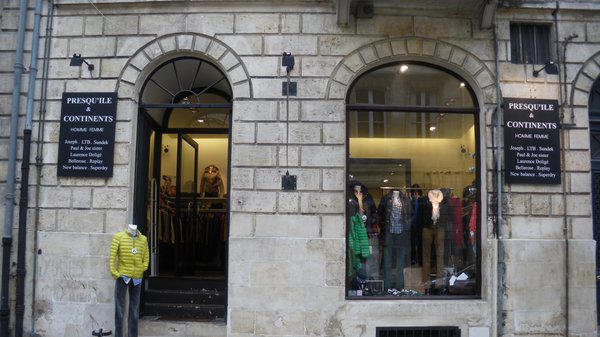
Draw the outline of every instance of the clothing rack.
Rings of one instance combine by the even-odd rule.
[[[426,188],[420,187],[416,188],[408,187],[389,187],[383,186],[379,188],[382,190],[424,190],[422,191],[438,189],[440,190],[443,189],[453,190],[455,189],[450,187],[430,188]]]
[[[383,186],[379,188],[383,190],[405,190],[420,189],[420,188],[402,187],[389,187]]]

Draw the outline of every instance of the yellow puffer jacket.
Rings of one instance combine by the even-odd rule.
[[[149,254],[147,238],[139,232],[135,239],[126,230],[115,234],[112,240],[110,250],[110,271],[113,277],[116,279],[123,275],[132,278],[142,278],[145,271],[148,267],[149,263]],[[135,255],[133,250],[135,247]]]

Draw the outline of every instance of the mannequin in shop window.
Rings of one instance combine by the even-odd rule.
[[[349,213],[352,215],[360,213],[366,216],[364,221],[367,232],[370,235],[378,233],[379,229],[377,225],[377,208],[374,200],[367,187],[361,183],[353,180],[349,185],[352,191],[349,200]]]
[[[171,206],[168,201],[171,201],[171,203],[173,199],[176,195],[176,186],[173,182],[173,178],[169,176],[163,174],[162,178],[162,182],[160,190],[161,191],[160,196],[160,202],[162,206]]]
[[[368,207],[366,209],[364,205],[369,203],[369,197],[368,192],[363,193],[362,187],[360,183],[354,183],[348,206],[350,215],[349,224],[348,247],[349,247],[348,258],[348,265],[349,275],[355,289],[359,289],[363,288],[366,280],[365,261],[369,257],[371,252],[366,227],[366,222],[368,218],[366,214]]]
[[[172,177],[163,174],[162,178],[161,193],[168,196],[174,197],[176,193],[176,188],[172,181]]]
[[[218,168],[214,165],[210,165],[205,168],[204,173],[201,179],[200,188],[200,193],[201,197],[211,197],[222,198],[225,193],[224,188],[224,184],[222,179]]]
[[[111,274],[115,280],[115,337],[138,337],[139,306],[140,302],[141,285],[144,273],[147,269],[149,264],[149,255],[147,238],[139,232],[136,225],[132,224],[128,224],[126,229],[115,234],[111,242],[109,258],[109,265]],[[123,320],[127,313],[128,325],[127,335],[123,335]],[[128,305],[128,314],[126,311],[126,303],[127,293],[129,298]]]
[[[364,283],[365,279],[379,278],[379,253],[378,242],[377,209],[373,198],[366,186],[359,182],[354,181],[348,184],[351,192],[348,201],[348,207],[350,218],[350,232],[353,236],[348,239],[352,241],[351,249],[351,259],[355,260],[350,264],[351,268],[351,274],[356,276],[354,280],[356,283]],[[361,284],[356,284],[353,286],[357,289],[361,288]],[[364,252],[368,248],[368,255]]]
[[[380,202],[378,213],[382,227],[381,231],[385,236],[383,242],[385,242],[384,255],[384,286],[389,290],[395,288],[398,290],[404,289],[404,276],[403,276],[405,260],[410,252],[410,243],[411,207],[410,200],[399,190],[392,190],[384,196]],[[392,262],[395,258],[396,263],[395,268],[395,278],[392,274]]]
[[[431,260],[432,244],[435,248],[436,274],[436,280],[441,280],[444,275],[443,271],[444,265],[444,243],[446,231],[451,229],[452,217],[452,211],[442,191],[438,189],[428,191],[427,201],[421,209],[419,216],[419,220],[423,225],[423,259],[422,278],[426,285],[430,282],[431,266]],[[441,286],[436,283],[436,287]]]

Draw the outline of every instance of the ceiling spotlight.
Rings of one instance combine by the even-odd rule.
[[[400,68],[400,72],[403,73],[407,71],[408,70],[408,66],[406,65],[401,65]]]
[[[459,87],[459,88],[463,88],[467,85],[463,82],[460,82]]]
[[[386,183],[390,181],[388,179],[384,179],[383,182]]]
[[[204,123],[204,119],[197,119],[197,122],[202,123]]]
[[[432,131],[430,132],[436,131],[437,127],[435,126],[430,126],[429,130]]]

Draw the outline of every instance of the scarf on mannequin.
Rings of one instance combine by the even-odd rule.
[[[443,193],[439,190],[430,190],[428,193],[428,198],[432,205],[432,215],[431,220],[432,218],[433,223],[436,223],[440,216],[440,209],[439,205],[443,199]]]

